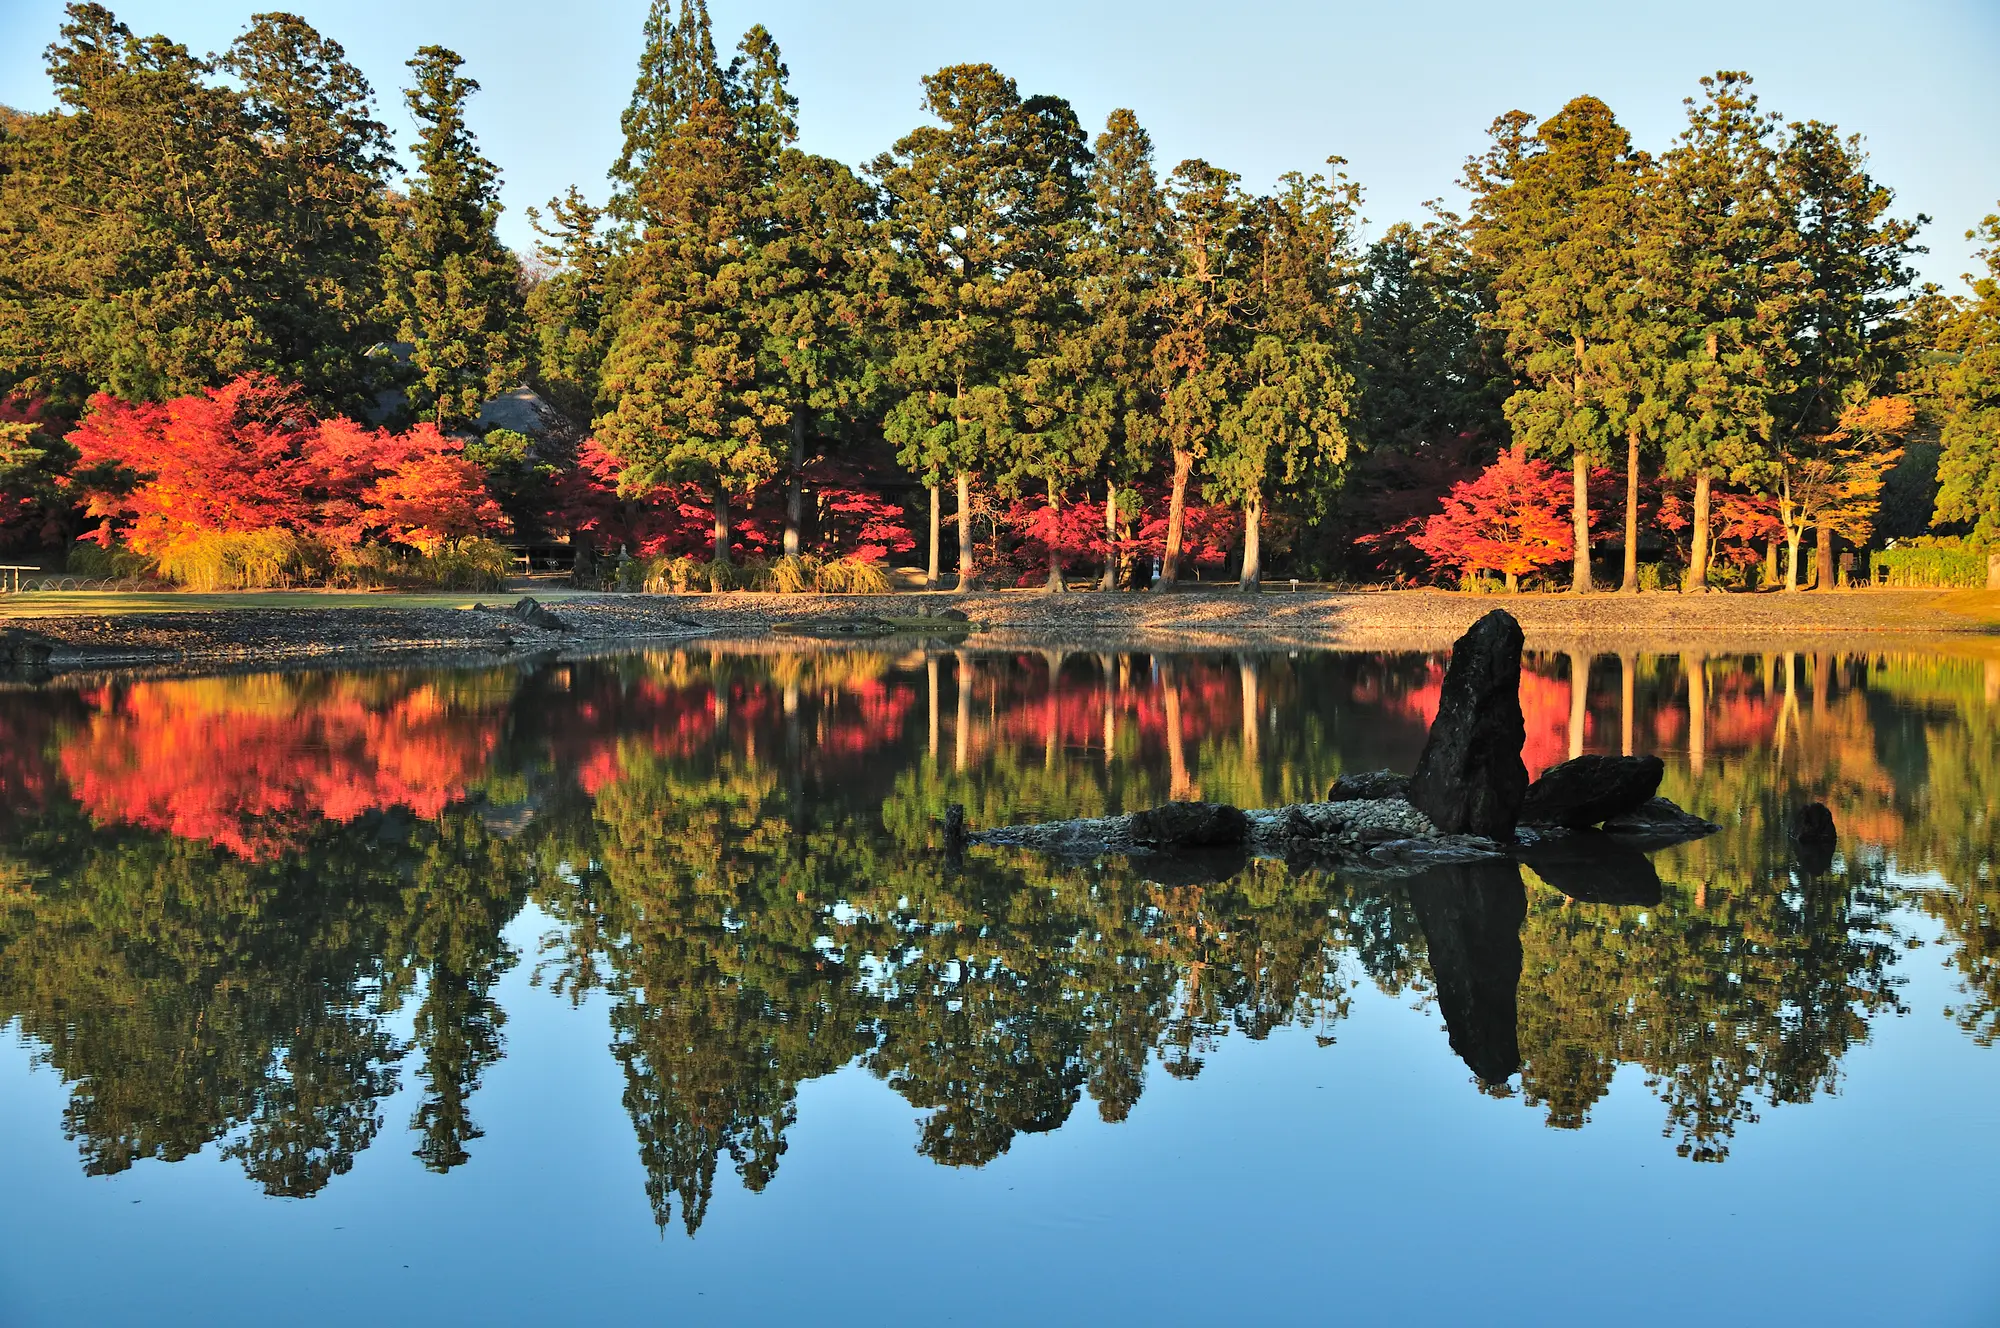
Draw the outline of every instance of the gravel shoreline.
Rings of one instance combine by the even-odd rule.
[[[561,632],[530,625],[502,612],[444,608],[288,608],[12,618],[0,626],[27,633],[50,648],[50,671],[186,663],[247,663],[429,653],[494,658],[704,641],[757,643],[764,648],[825,648],[843,623],[863,622],[855,641],[869,644],[870,619],[895,622],[897,639],[936,637],[973,648],[1221,650],[1272,649],[1443,649],[1490,608],[1505,607],[1522,622],[1529,650],[1645,651],[1856,648],[1873,636],[1964,647],[2000,634],[1979,620],[1937,607],[1939,591],[1868,590],[1796,595],[1474,596],[1438,591],[1269,591],[1260,595],[1205,589],[1163,594],[995,592],[861,596],[733,594],[702,596],[581,595],[546,601],[564,623]],[[968,615],[972,630],[946,619],[922,622],[951,609]],[[774,627],[809,625],[807,636],[773,635]]]

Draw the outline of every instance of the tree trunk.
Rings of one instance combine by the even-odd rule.
[[[1057,545],[1052,541],[1048,548],[1048,576],[1045,589],[1051,593],[1064,593],[1067,589],[1063,573],[1061,555]],[[1059,512],[1059,497],[1052,481],[1048,489],[1048,499],[1051,513],[1054,517]]]
[[[1803,534],[1803,529],[1788,526],[1786,530],[1787,561],[1785,591],[1796,592],[1799,588],[1800,545]]]
[[[1518,593],[1518,574],[1512,571],[1506,571],[1504,575],[1505,591],[1510,594]]]
[[[726,489],[719,482],[714,489],[713,498],[714,525],[713,530],[714,548],[712,558],[715,563],[730,564],[732,542],[729,497]]]
[[[1637,593],[1639,589],[1638,558],[1638,533],[1640,458],[1640,437],[1637,423],[1628,424],[1627,435],[1628,445],[1626,499],[1622,593]]]
[[[805,444],[806,422],[805,410],[802,406],[794,410],[791,425],[790,469],[786,497],[786,515],[783,536],[783,553],[786,558],[799,558],[802,543],[801,532],[803,513],[803,467],[805,463]]]
[[[941,493],[939,485],[933,483],[928,486],[929,506],[929,535],[926,589],[936,591],[941,585]]]
[[[1705,471],[1697,475],[1694,494],[1693,530],[1689,563],[1683,585],[1684,594],[1706,589],[1709,554],[1709,538],[1711,478]]]
[[[1588,716],[1587,706],[1590,665],[1590,657],[1572,650],[1569,655],[1570,710],[1568,732],[1568,755],[1571,760],[1583,755]]]
[[[1186,491],[1194,460],[1193,453],[1176,449],[1173,455],[1173,467],[1166,541],[1158,589],[1171,589],[1177,579],[1182,548]]]
[[[1592,589],[1587,483],[1588,479],[1588,459],[1579,451],[1573,457],[1573,592],[1580,594],[1590,593]]]
[[[1763,582],[1764,589],[1776,584],[1778,577],[1780,539],[1774,536],[1767,539],[1767,544]]]
[[[1115,482],[1107,482],[1105,517],[1106,556],[1100,586],[1103,591],[1115,591],[1118,587],[1118,568],[1119,556],[1115,546],[1117,541],[1117,492]]]
[[[1816,558],[1817,591],[1829,591],[1836,588],[1834,534],[1823,518],[1818,524]]]
[[[1260,589],[1261,569],[1261,495],[1253,495],[1245,505],[1245,525],[1243,557],[1239,577],[1239,588],[1246,592],[1254,592]]]
[[[976,567],[972,525],[971,496],[971,478],[969,472],[960,471],[957,476],[957,517],[959,540],[959,571],[957,589],[959,593],[968,592],[975,588]]]

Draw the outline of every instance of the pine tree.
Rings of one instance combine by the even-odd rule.
[[[521,368],[516,323],[520,309],[518,264],[498,240],[494,227],[500,211],[498,170],[480,154],[464,119],[465,102],[480,86],[459,73],[463,60],[449,49],[425,45],[408,64],[416,78],[405,99],[421,130],[415,152],[419,166],[389,252],[389,310],[397,321],[397,335],[411,346],[409,402],[413,414],[449,430],[475,420],[483,402],[514,384]]]
[[[1241,503],[1244,515],[1244,552],[1238,581],[1243,590],[1256,590],[1261,578],[1261,531],[1266,499],[1281,491],[1309,518],[1323,514],[1350,452],[1347,424],[1354,379],[1342,362],[1351,356],[1360,263],[1354,247],[1361,191],[1337,170],[1342,160],[1332,158],[1332,176],[1287,174],[1276,196],[1261,201],[1256,209],[1254,273],[1247,331],[1255,339],[1231,364],[1229,391],[1206,469],[1220,495]]]
[[[1634,322],[1643,315],[1634,247],[1643,162],[1604,102],[1578,96],[1553,117],[1531,129],[1526,119],[1506,118],[1494,124],[1495,147],[1469,165],[1467,183],[1476,196],[1470,229],[1474,251],[1490,266],[1496,305],[1490,321],[1505,334],[1508,351],[1523,384],[1505,407],[1517,441],[1536,453],[1565,458],[1572,469],[1573,590],[1591,590],[1587,476],[1592,465],[1606,460],[1632,384],[1613,365],[1633,358]]]
[[[1003,462],[1012,447],[1024,336],[1063,257],[1050,217],[1068,208],[1078,170],[1061,121],[1075,119],[1050,99],[1022,99],[1014,82],[986,64],[947,67],[925,78],[926,107],[939,123],[917,127],[869,166],[886,197],[888,242],[895,255],[897,296],[887,373],[903,395],[888,411],[883,429],[904,463],[934,490],[946,475],[955,475],[958,494],[959,590],[973,589],[978,575],[971,522],[974,472]]]
[[[1788,390],[1793,359],[1791,317],[1798,287],[1798,264],[1777,177],[1776,115],[1760,111],[1746,75],[1727,71],[1703,80],[1704,101],[1688,100],[1688,127],[1663,159],[1656,224],[1658,306],[1672,312],[1678,348],[1667,368],[1664,390],[1672,405],[1665,429],[1666,474],[1694,480],[1692,549],[1684,589],[1705,589],[1710,555],[1711,485],[1718,478],[1737,484],[1758,482],[1770,471],[1773,404]]]
[[[381,308],[385,189],[395,165],[388,129],[375,118],[373,90],[339,45],[292,14],[260,14],[230,48],[220,66],[238,78],[263,156],[258,165],[275,206],[267,220],[282,294],[271,333],[278,355],[277,371],[300,384],[323,407],[358,413],[372,407],[381,383],[370,351],[389,335]]]
[[[609,312],[612,253],[608,239],[601,233],[606,210],[591,205],[574,185],[563,197],[550,200],[546,215],[530,207],[527,218],[540,237],[536,254],[546,271],[526,298],[524,312],[533,343],[529,356],[529,381],[534,390],[578,429],[586,429],[593,417],[611,332]]]
[[[1208,455],[1227,405],[1230,382],[1248,314],[1253,256],[1248,201],[1239,190],[1237,176],[1198,159],[1183,162],[1174,172],[1167,187],[1168,272],[1156,291],[1152,306],[1160,328],[1154,351],[1154,366],[1161,403],[1161,432],[1171,454],[1169,513],[1159,586],[1170,589],[1177,580],[1184,536],[1186,492],[1194,467]]]
[[[787,135],[789,104],[774,46],[768,48],[774,81],[762,84],[775,95],[760,136],[757,102],[736,95],[714,63],[705,7],[695,2],[662,34],[650,19],[648,48],[629,121],[655,136],[640,140],[628,129],[627,161],[644,164],[622,206],[636,227],[624,265],[625,292],[603,377],[609,411],[598,420],[597,441],[621,464],[620,488],[636,494],[668,482],[696,482],[708,491],[714,513],[714,561],[732,561],[732,498],[746,496],[777,473],[782,440],[794,417],[793,403],[760,374],[763,244],[772,153]]]
[[[1956,525],[1987,547],[2000,546],[2000,212],[1986,217],[1967,237],[1985,242],[1977,254],[1986,266],[1985,274],[1970,280],[1974,298],[1945,326],[1940,347],[1957,360],[1943,377],[1941,393],[1945,414],[1933,526],[1948,530]]]
[[[1867,156],[1858,137],[1842,138],[1836,128],[1814,120],[1790,126],[1779,154],[1778,176],[1798,264],[1796,305],[1791,314],[1793,370],[1788,392],[1773,405],[1775,443],[1786,468],[1811,462],[1824,471],[1846,473],[1853,465],[1836,454],[1844,450],[1842,420],[1879,389],[1891,369],[1886,327],[1898,307],[1893,295],[1908,286],[1913,275],[1905,260],[1918,250],[1913,240],[1927,217],[1905,222],[1889,215],[1894,193],[1867,174]],[[1834,588],[1834,522],[1815,522],[1819,589]]]
[[[1108,552],[1100,588],[1117,589],[1120,491],[1150,467],[1159,434],[1159,405],[1152,367],[1158,328],[1152,300],[1165,271],[1165,204],[1155,171],[1152,141],[1131,110],[1113,110],[1096,142],[1092,182],[1092,222],[1078,254],[1078,296],[1084,322],[1080,357],[1086,367],[1076,380],[1082,415],[1100,441],[1099,464],[1106,484],[1105,535]]]
[[[73,4],[47,57],[61,108],[17,121],[0,139],[0,240],[7,257],[0,289],[0,392],[21,391],[74,411],[99,389],[130,399],[161,399],[260,370],[306,386],[322,404],[351,403],[368,395],[365,352],[373,340],[373,197],[387,165],[378,128],[369,116],[367,87],[334,47],[297,22],[260,19],[229,59],[246,91],[216,85],[216,66],[161,36],[139,38],[99,4]]]

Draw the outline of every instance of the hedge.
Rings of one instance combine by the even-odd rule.
[[[1875,551],[1870,556],[1871,579],[1877,586],[1943,588],[1984,588],[1987,583],[1988,554],[1985,550],[1933,547],[1914,547]]]

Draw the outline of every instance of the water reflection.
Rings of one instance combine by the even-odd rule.
[[[1360,984],[1430,1000],[1478,1092],[1521,1099],[1559,1129],[1583,1127],[1621,1064],[1642,1069],[1681,1156],[1719,1162],[1762,1110],[1808,1101],[1838,1084],[1841,1060],[1899,1000],[1897,909],[1918,906],[1941,923],[1962,994],[1948,1015],[1986,1045],[2000,1032],[2000,888],[1994,881],[2000,662],[1913,654],[1534,658],[1523,684],[1531,768],[1584,751],[1657,750],[1670,759],[1665,793],[1725,824],[1716,838],[1584,872],[1560,849],[1384,886],[1258,861],[1189,881],[1149,880],[1117,860],[1076,868],[985,850],[945,863],[936,820],[956,801],[977,825],[1109,813],[1194,795],[1259,805],[1313,797],[1343,770],[1411,765],[1436,702],[1442,662],[1422,655],[1210,656],[678,652],[514,670],[293,674],[0,692],[0,1008],[69,1086],[66,1126],[92,1175],[218,1147],[270,1194],[314,1195],[383,1135],[385,1101],[409,1074],[422,1089],[406,1138],[425,1166],[442,1173],[478,1156],[478,1084],[505,1049],[497,980],[524,959],[554,999],[604,998],[655,1218],[699,1227],[724,1158],[753,1192],[778,1172],[802,1083],[859,1063],[916,1114],[918,1152],[946,1165],[981,1165],[1089,1103],[1113,1123],[1139,1102],[1151,1066],[1192,1079],[1220,1038],[1306,1025],[1329,1047]],[[1782,833],[1787,812],[1808,797],[1840,811],[1844,852],[1805,863]],[[513,952],[501,933],[531,900],[554,924],[531,957]]]

